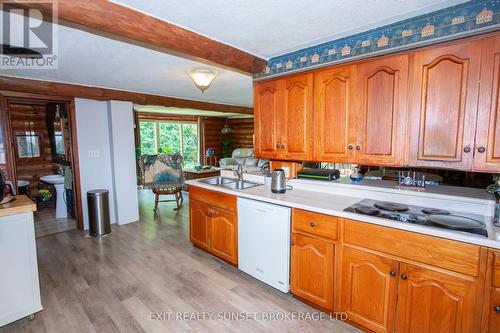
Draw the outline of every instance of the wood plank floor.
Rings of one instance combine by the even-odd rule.
[[[37,244],[43,309],[32,322],[24,319],[0,328],[0,332],[222,332],[359,332],[352,327],[340,321],[327,319],[319,320],[266,320],[265,316],[272,313],[278,316],[297,314],[314,318],[319,312],[290,296],[275,290],[191,245],[189,241],[188,200],[183,208],[177,212],[172,210],[173,204],[162,204],[156,217],[152,213],[152,197],[149,192],[140,191],[140,222],[113,227],[110,236],[101,239],[89,238],[77,230],[60,233],[37,239]],[[193,318],[194,314],[201,317],[203,313],[246,314],[248,319],[211,320],[206,318]],[[162,311],[165,320],[155,320]],[[180,321],[179,314],[185,317]]]

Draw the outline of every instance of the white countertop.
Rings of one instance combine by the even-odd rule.
[[[242,190],[235,190],[203,183],[198,180],[189,180],[187,184],[234,195],[289,207],[302,209],[316,212],[409,231],[500,249],[500,227],[492,226],[491,217],[495,201],[483,197],[475,198],[470,196],[462,197],[454,195],[407,191],[398,190],[393,188],[364,186],[303,180],[293,180],[288,183],[293,186],[293,190],[289,190],[284,194],[272,194],[270,187],[264,185]],[[372,199],[392,201],[414,205],[436,208],[443,208],[453,211],[483,215],[488,233],[488,238],[468,233],[406,223],[342,211],[346,208],[358,202],[363,199]]]

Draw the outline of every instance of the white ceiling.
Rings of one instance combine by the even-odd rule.
[[[121,0],[116,2],[194,31],[259,56],[266,58],[363,30],[459,3],[464,0],[353,0],[349,1],[333,0],[314,1],[296,0],[251,1],[247,0],[191,0],[187,1],[173,0]],[[218,76],[210,88],[203,94],[197,89],[187,75],[188,70],[198,67],[211,67],[200,63],[96,35],[72,28],[59,26],[58,53],[59,68],[55,70],[12,70],[0,69],[0,75],[5,75],[94,86],[189,99],[244,106],[253,106],[251,76],[215,67]]]
[[[58,36],[58,69],[24,69],[20,70],[8,69],[0,69],[0,75],[9,75],[42,80],[54,81],[125,90],[150,94],[234,105],[253,106],[252,76],[210,66],[186,59],[92,34],[84,31],[59,25]],[[217,77],[210,87],[202,94],[187,75],[188,71],[198,67],[213,68],[218,72]]]
[[[316,0],[209,0],[111,0],[115,2],[196,32],[266,59],[278,55],[383,25],[464,2],[465,0]]]

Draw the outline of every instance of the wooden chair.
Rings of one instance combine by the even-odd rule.
[[[182,187],[173,187],[171,188],[153,188],[152,191],[155,195],[155,203],[153,211],[156,212],[158,208],[158,203],[163,202],[171,202],[175,201],[177,207],[173,210],[178,210],[182,207],[183,201],[182,191]],[[159,201],[160,195],[161,195],[174,195],[176,199],[160,200]]]
[[[182,207],[183,201],[182,188],[184,184],[184,177],[182,168],[183,160],[182,156],[179,154],[165,154],[163,155],[144,155],[139,158],[139,165],[141,172],[142,184],[144,188],[151,188],[153,193],[155,194],[155,203],[153,211],[157,212],[159,202],[176,202],[176,208],[173,210],[178,210]],[[160,195],[174,195],[174,199],[160,200]]]

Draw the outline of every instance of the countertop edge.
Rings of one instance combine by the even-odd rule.
[[[16,195],[16,201],[9,202],[0,206],[0,217],[5,217],[20,214],[34,212],[38,209],[35,203],[25,195]]]
[[[486,239],[478,236],[457,234],[456,232],[439,229],[429,228],[427,227],[401,223],[379,218],[360,215],[348,212],[331,209],[327,209],[285,200],[279,200],[262,196],[247,193],[243,190],[235,190],[202,183],[197,180],[191,180],[186,182],[187,185],[200,187],[206,189],[238,196],[288,207],[301,209],[333,216],[350,219],[358,221],[417,233],[471,244],[480,246],[484,246],[496,249],[500,249],[500,240]]]

